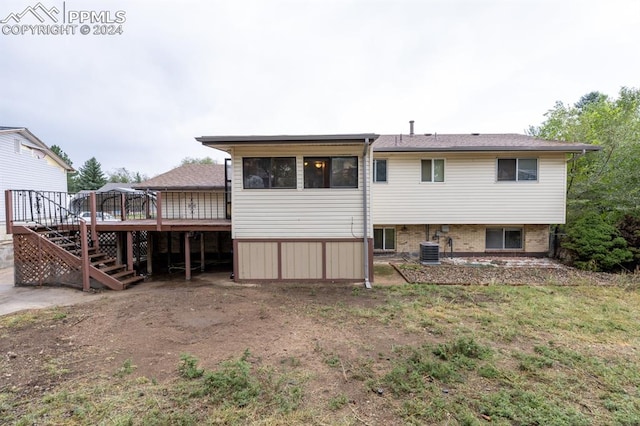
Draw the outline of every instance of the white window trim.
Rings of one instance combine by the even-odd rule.
[[[504,226],[487,226],[485,229],[485,251],[525,251],[525,232],[524,227]],[[502,248],[488,248],[486,245],[486,232],[490,229],[500,229],[502,232]],[[521,235],[521,247],[517,248],[505,248],[505,233],[508,231],[519,231]]]
[[[375,225],[374,230],[382,230],[383,246],[383,248],[374,249],[375,251],[379,253],[384,252],[395,252],[396,250],[396,245],[392,248],[387,248],[386,245],[386,233],[385,231],[389,229],[393,230],[394,236],[394,241],[397,245],[397,236],[396,227],[394,226],[376,226]],[[374,243],[375,245],[375,240]]]
[[[495,165],[495,182],[500,184],[507,183],[538,183],[540,176],[540,159],[537,157],[502,157],[496,158]],[[518,180],[519,160],[536,160],[536,180]],[[516,160],[515,180],[499,180],[498,176],[499,174],[499,160]]]
[[[379,183],[384,184],[388,183],[389,179],[388,170],[389,162],[387,158],[374,158],[373,161],[372,165],[373,167],[373,171],[372,175],[373,177],[372,182],[375,183]],[[380,181],[376,179],[377,173],[377,162],[380,161],[384,161],[386,164],[386,178],[384,181]]]
[[[420,160],[420,184],[442,184],[446,182],[446,158],[424,158]],[[431,161],[431,181],[424,181],[422,178],[422,161]],[[443,181],[435,181],[435,172],[434,161],[443,160]]]

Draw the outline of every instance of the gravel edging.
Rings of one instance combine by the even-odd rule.
[[[390,263],[402,276],[409,283],[424,283],[446,285],[556,285],[566,286],[587,285],[597,286],[640,284],[640,274],[613,274],[583,271],[567,267],[558,268],[528,267],[471,266],[466,266],[445,264],[424,266],[416,263],[398,263],[394,262]]]

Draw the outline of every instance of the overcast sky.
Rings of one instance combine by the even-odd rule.
[[[415,120],[416,133],[524,133],[530,125],[539,125],[557,100],[571,105],[586,93],[596,90],[615,97],[622,86],[640,88],[640,0],[418,0],[166,1],[40,0],[44,7],[68,11],[93,11],[126,12],[121,35],[38,35],[0,35],[0,125],[26,127],[47,144],[60,146],[70,157],[76,169],[93,156],[107,173],[121,167],[152,177],[176,167],[185,157],[222,159],[222,154],[197,142],[195,136],[250,134],[408,133],[408,120]],[[37,0],[3,0],[0,4],[0,20],[38,4]],[[37,23],[32,16],[24,15],[20,24]]]

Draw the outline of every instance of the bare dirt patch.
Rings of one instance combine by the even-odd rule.
[[[375,290],[384,286],[404,283],[398,270],[410,281],[456,284],[555,284],[576,272],[566,268],[555,268],[467,266],[444,264],[437,267],[423,267],[410,262],[392,268],[376,265],[381,278],[376,280],[373,290],[365,290],[362,285],[324,284],[284,284],[238,285],[229,281],[227,273],[197,275],[188,283],[180,277],[144,283],[123,292],[106,291],[96,295],[89,302],[39,311],[23,311],[0,323],[0,391],[32,401],[40,400],[64,384],[89,382],[118,374],[124,367],[131,366],[132,376],[169,384],[177,380],[181,353],[197,357],[201,367],[211,370],[219,366],[222,361],[240,357],[246,350],[250,351],[252,364],[277,367],[300,366],[314,377],[305,383],[304,400],[308,407],[329,407],[333,398],[348,395],[348,404],[336,411],[326,410],[326,418],[318,419],[318,424],[336,424],[349,416],[353,423],[374,424],[398,424],[397,401],[387,396],[389,391],[367,388],[367,380],[390,370],[395,348],[405,345],[417,347],[426,343],[435,343],[443,338],[430,330],[444,327],[435,317],[421,329],[404,329],[394,311],[385,308],[404,297],[399,292]],[[469,303],[482,304],[494,295],[470,294]],[[379,316],[390,315],[387,323]],[[597,279],[583,283],[600,284]]]

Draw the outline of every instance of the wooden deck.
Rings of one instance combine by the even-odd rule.
[[[182,232],[202,232],[231,231],[231,220],[223,219],[164,219],[160,220],[150,219],[135,219],[137,220],[114,221],[97,221],[95,225],[97,231],[101,232],[120,231],[148,231],[167,232],[171,231]]]

